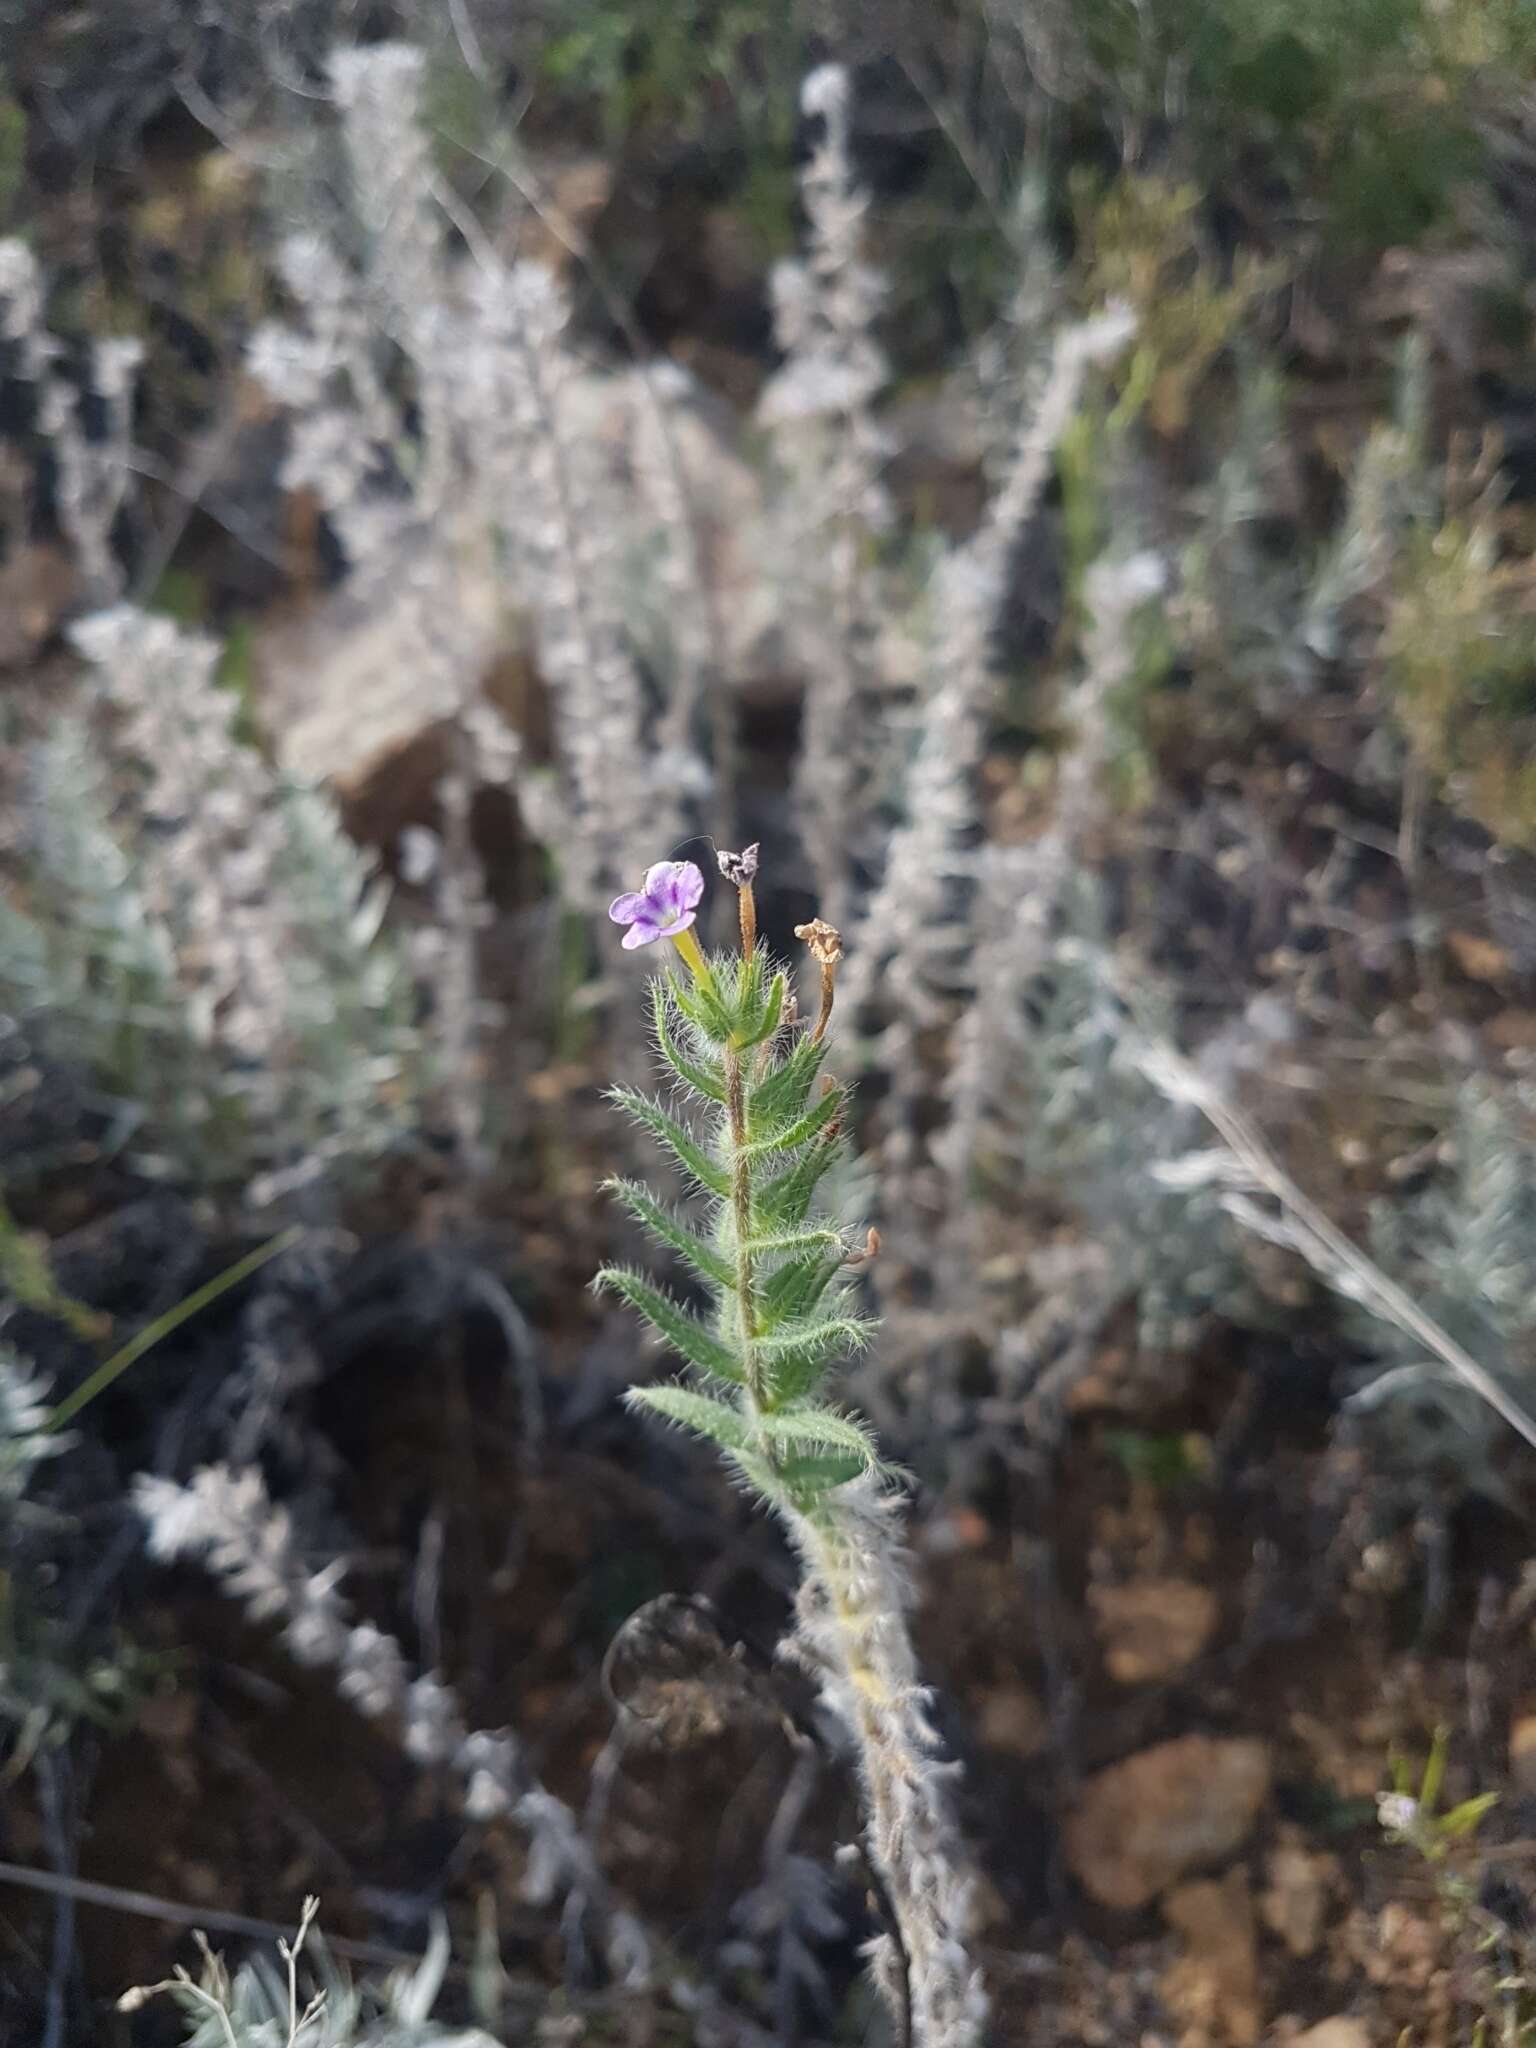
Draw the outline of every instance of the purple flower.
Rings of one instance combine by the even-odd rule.
[[[621,895],[610,904],[609,915],[613,922],[629,926],[622,943],[626,949],[634,949],[659,939],[675,937],[692,926],[705,888],[702,873],[693,862],[663,862],[653,865],[646,873],[642,892]]]

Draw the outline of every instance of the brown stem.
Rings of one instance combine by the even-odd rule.
[[[824,1037],[830,1021],[834,999],[836,970],[834,965],[823,963],[820,972],[820,1007],[812,1035],[813,1042],[820,1043]]]

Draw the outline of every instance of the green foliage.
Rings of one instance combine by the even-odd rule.
[[[1381,645],[1386,678],[1395,708],[1416,754],[1456,803],[1500,839],[1512,844],[1536,843],[1536,767],[1531,744],[1536,734],[1536,590],[1529,561],[1504,558],[1492,506],[1486,501],[1464,513],[1450,512],[1436,530],[1418,529],[1405,546],[1391,596]]]
[[[870,1327],[838,1280],[852,1253],[838,1229],[808,1220],[818,1183],[840,1156],[844,1092],[830,1081],[811,1099],[827,1050],[800,1022],[785,1024],[787,980],[756,954],[699,961],[691,982],[671,976],[652,985],[656,1035],[662,1063],[697,1119],[688,1126],[634,1090],[614,1090],[612,1098],[664,1147],[699,1193],[700,1216],[681,1218],[632,1181],[612,1180],[607,1187],[657,1243],[680,1258],[706,1292],[708,1312],[696,1313],[628,1267],[606,1267],[594,1284],[623,1298],[704,1383],[636,1387],[630,1403],[713,1442],[740,1475],[775,1506],[806,1513],[833,1488],[881,1465],[868,1428],[829,1401],[825,1389],[830,1371],[866,1340]]]
[[[22,1306],[53,1317],[65,1324],[76,1336],[89,1341],[99,1338],[110,1328],[109,1319],[62,1291],[53,1274],[45,1236],[21,1229],[0,1194],[0,1290]]]
[[[1390,1763],[1394,1789],[1380,1801],[1380,1819],[1390,1838],[1411,1843],[1431,1863],[1443,1861],[1452,1845],[1473,1836],[1484,1818],[1498,1802],[1498,1793],[1475,1795],[1442,1812],[1439,1807],[1449,1749],[1450,1731],[1443,1726],[1437,1728],[1421,1774],[1407,1757],[1395,1754]]]
[[[1122,0],[1088,0],[1075,16],[1089,63],[1082,70],[1112,121],[1135,134],[1161,121],[1172,104],[1184,109],[1182,149],[1208,189],[1223,189],[1239,163],[1264,162],[1322,222],[1325,234],[1343,250],[1416,240],[1446,216],[1458,185],[1480,158],[1477,113],[1526,74],[1536,40],[1536,21],[1519,0],[1464,0],[1454,8],[1432,0],[1216,0],[1157,0],[1135,7]]]
[[[1193,186],[1126,172],[1102,192],[1087,175],[1072,180],[1090,302],[1125,301],[1137,312],[1137,330],[1116,412],[1117,424],[1144,414],[1155,432],[1171,438],[1187,427],[1194,398],[1210,367],[1237,336],[1250,305],[1271,280],[1271,272],[1248,253],[1239,256],[1225,280],[1205,248],[1200,221],[1200,194]]]
[[[1441,1802],[1450,1742],[1450,1730],[1441,1725],[1435,1732],[1422,1771],[1407,1757],[1396,1753],[1391,1760],[1392,1790],[1377,1797],[1377,1816],[1388,1841],[1417,1853],[1431,1879],[1446,1933],[1459,1954],[1458,1978],[1464,2000],[1477,2017],[1467,2037],[1481,2048],[1495,2041],[1517,2048],[1536,2039],[1536,1958],[1528,1936],[1515,1920],[1490,1911],[1484,1903],[1490,1859],[1478,1836],[1483,1822],[1499,1800],[1497,1792],[1478,1793],[1442,1810]]]
[[[791,103],[799,55],[798,27],[790,9],[759,0],[563,0],[554,33],[542,50],[541,70],[548,84],[598,96],[612,141],[639,127],[660,123],[696,133],[717,104],[741,96],[741,117],[766,119],[771,102],[781,95]]]
[[[28,125],[25,110],[6,88],[5,73],[0,69],[0,230],[18,209],[25,175]]]
[[[1185,1433],[1114,1429],[1104,1432],[1103,1446],[1129,1477],[1159,1493],[1176,1493],[1204,1481],[1208,1476],[1209,1447],[1205,1439]]]

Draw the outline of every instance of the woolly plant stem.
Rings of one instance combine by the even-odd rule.
[[[871,1946],[874,1979],[913,2048],[973,2048],[980,2038],[987,2005],[979,1974],[967,1953],[972,1885],[945,1783],[953,1768],[939,1762],[907,1623],[908,1580],[895,1503],[854,1484],[814,1511],[790,1519],[790,1532],[805,1566],[793,1654],[819,1672],[826,1701],[853,1736],[865,1809],[865,1846],[895,1928]]]

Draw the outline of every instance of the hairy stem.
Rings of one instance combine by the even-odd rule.
[[[752,1234],[750,1161],[747,1152],[746,1085],[742,1055],[735,1046],[727,1045],[723,1056],[731,1147],[731,1187],[736,1246],[736,1286],[741,1324],[744,1377],[754,1410],[760,1411],[766,1404],[756,1343],[757,1327],[754,1274],[750,1242]]]
[[[796,1648],[821,1675],[825,1697],[853,1736],[865,1796],[867,1850],[895,1923],[892,1938],[874,1954],[876,1981],[914,2048],[977,2048],[987,2005],[980,1977],[968,1954],[971,1879],[950,1807],[946,1773],[926,1710],[906,1618],[909,1593],[904,1554],[892,1504],[863,1487],[850,1486],[820,1506],[792,1517],[789,1529],[806,1567]]]

